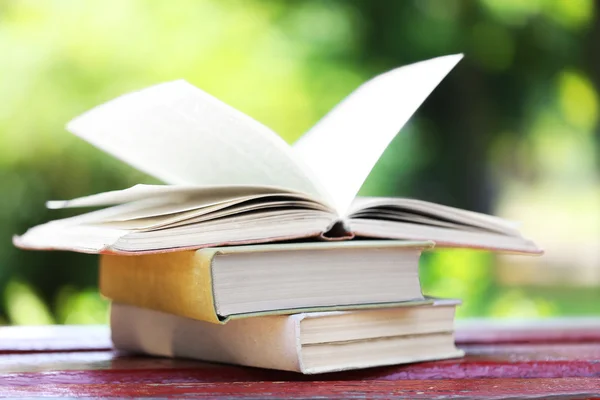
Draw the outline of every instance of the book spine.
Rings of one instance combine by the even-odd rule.
[[[222,325],[205,322],[123,304],[113,303],[111,307],[111,338],[116,349],[164,357],[178,357],[224,363],[301,372],[300,359],[299,320],[298,316],[271,316],[234,320]]]
[[[215,252],[205,251],[187,251],[148,255],[130,256],[100,255],[99,287],[102,295],[116,302],[157,310],[189,318],[215,323],[222,323],[216,312],[212,284],[211,264]]]

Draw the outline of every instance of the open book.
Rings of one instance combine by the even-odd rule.
[[[535,244],[522,236],[514,224],[495,217],[412,199],[396,198],[356,198],[359,189],[388,144],[433,90],[459,61],[463,55],[450,55],[401,67],[378,76],[362,85],[341,102],[291,147],[275,133],[263,125],[183,80],[164,83],[116,98],[85,113],[67,124],[68,130],[115,157],[163,181],[167,185],[138,185],[128,189],[97,194],[72,200],[48,202],[50,208],[81,207],[106,207],[71,218],[53,221],[33,228],[13,241],[18,247],[33,249],[55,249],[94,253],[136,254],[228,245],[317,239],[330,240],[361,238],[433,240],[437,246],[466,247],[524,253],[542,253]]]

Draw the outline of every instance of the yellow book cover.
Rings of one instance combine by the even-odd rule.
[[[422,296],[418,274],[418,262],[422,250],[433,246],[433,242],[387,241],[364,240],[366,241],[298,243],[225,247],[134,256],[100,255],[100,290],[102,295],[116,302],[152,309],[194,319],[223,324],[230,318],[239,318],[253,315],[282,314],[311,310],[337,310],[396,306],[407,301],[430,302]]]

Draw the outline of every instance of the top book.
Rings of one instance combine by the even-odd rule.
[[[413,199],[399,198],[359,198],[357,193],[388,144],[435,88],[463,57],[458,54],[435,58],[395,69],[367,81],[341,102],[291,147],[264,125],[183,80],[164,83],[118,97],[79,116],[66,125],[68,130],[115,157],[162,181],[166,185],[138,185],[124,190],[112,191],[69,200],[47,202],[48,208],[87,207],[107,207],[102,209],[40,225],[13,239],[20,248],[66,250],[90,253],[137,254],[229,245],[315,239],[334,240],[361,238],[431,240],[439,247],[464,247],[539,255],[543,251],[533,242],[523,237],[513,223],[494,217]]]

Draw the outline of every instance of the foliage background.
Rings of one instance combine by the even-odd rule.
[[[399,65],[449,53],[464,52],[466,57],[440,86],[384,154],[362,190],[362,194],[411,196],[523,221],[523,230],[548,250],[542,259],[506,257],[471,251],[443,251],[427,254],[422,265],[423,284],[428,294],[463,298],[460,316],[533,317],[600,314],[600,210],[598,104],[600,77],[600,16],[594,0],[370,0],[180,0],[176,2],[131,0],[67,1],[4,0],[0,2],[0,280],[0,322],[5,324],[106,323],[107,303],[97,294],[97,260],[94,256],[57,252],[25,252],[12,247],[11,237],[33,225],[67,214],[44,209],[44,201],[74,197],[153,181],[64,131],[65,123],[83,111],[123,93],[163,81],[184,78],[274,129],[292,143],[342,98],[369,77]]]

